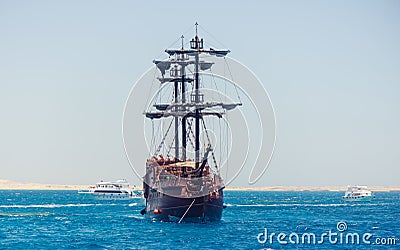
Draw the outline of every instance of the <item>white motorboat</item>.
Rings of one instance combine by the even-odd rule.
[[[373,197],[372,193],[368,188],[367,186],[348,186],[348,188],[345,194],[342,198],[346,201],[371,201]]]
[[[91,186],[88,190],[80,191],[77,192],[80,194],[87,194],[94,195],[98,198],[111,199],[122,199],[139,198],[141,197],[141,193],[137,190],[135,188],[131,188],[129,184],[125,179],[121,179],[114,182],[102,181],[98,182],[95,186]]]

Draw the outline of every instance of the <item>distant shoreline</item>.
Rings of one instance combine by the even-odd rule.
[[[0,180],[0,190],[86,190],[91,185],[86,185],[50,184],[32,183],[28,183],[16,182],[8,180]],[[255,187],[231,187],[229,186],[224,189],[230,191],[340,191],[344,192],[347,188],[346,186],[277,186]],[[371,191],[380,192],[400,191],[400,187],[392,186],[369,186]],[[142,187],[136,187],[139,189]]]
[[[1,180],[0,178],[0,190],[79,190],[88,189],[89,185],[72,185],[52,184],[30,183],[18,182],[16,182],[8,180]]]

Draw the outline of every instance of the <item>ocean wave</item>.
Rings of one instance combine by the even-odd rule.
[[[30,204],[28,205],[0,205],[0,208],[54,208],[71,207],[85,207],[102,205],[104,204]],[[111,205],[113,204],[109,204],[107,205]]]
[[[263,204],[236,204],[238,205],[234,205],[232,206],[243,207],[264,207],[269,205]]]
[[[145,216],[137,215],[128,215],[127,218],[135,219],[140,220],[146,220]]]
[[[293,204],[227,204],[228,207],[339,207],[344,206],[342,207],[349,206],[375,206],[378,204],[349,204],[345,203],[329,204],[303,204],[295,203]]]
[[[51,214],[46,212],[30,213],[8,213],[0,212],[0,217],[23,217],[40,216],[47,216]]]

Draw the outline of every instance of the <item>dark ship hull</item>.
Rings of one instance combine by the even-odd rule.
[[[148,217],[158,220],[165,221],[175,221],[180,222],[181,220],[187,222],[196,222],[217,221],[221,220],[223,208],[223,188],[217,192],[218,196],[214,193],[199,197],[191,198],[174,197],[166,194],[162,194],[156,191],[153,194],[152,198],[148,198],[146,201],[146,213]]]
[[[199,168],[196,168],[196,164],[192,161],[185,161],[157,159],[153,158],[148,161],[146,167],[146,173],[143,184],[144,194],[146,201],[146,207],[142,210],[142,214],[145,214],[151,218],[164,221],[196,221],[200,222],[209,221],[217,221],[221,219],[223,208],[223,191],[224,187],[221,176],[211,174],[210,169],[205,159]],[[202,173],[202,177],[198,177],[196,169],[203,169]]]

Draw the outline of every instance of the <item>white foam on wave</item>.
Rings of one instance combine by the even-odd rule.
[[[82,207],[95,206],[100,204],[31,204],[29,205],[0,205],[0,208],[54,208],[71,207]]]
[[[242,207],[264,207],[269,205],[261,204],[238,204],[233,206]]]
[[[35,216],[47,216],[51,214],[49,213],[42,213],[44,212],[38,213],[6,213],[0,212],[0,218],[1,216],[12,217],[26,217],[30,216],[28,217]]]
[[[145,220],[146,219],[145,216],[135,215],[128,215],[127,218],[131,218],[141,220]]]
[[[291,204],[229,204],[226,206],[241,207],[332,207],[351,206],[374,206],[377,204],[349,204],[345,203],[329,204],[304,204],[295,203]]]

